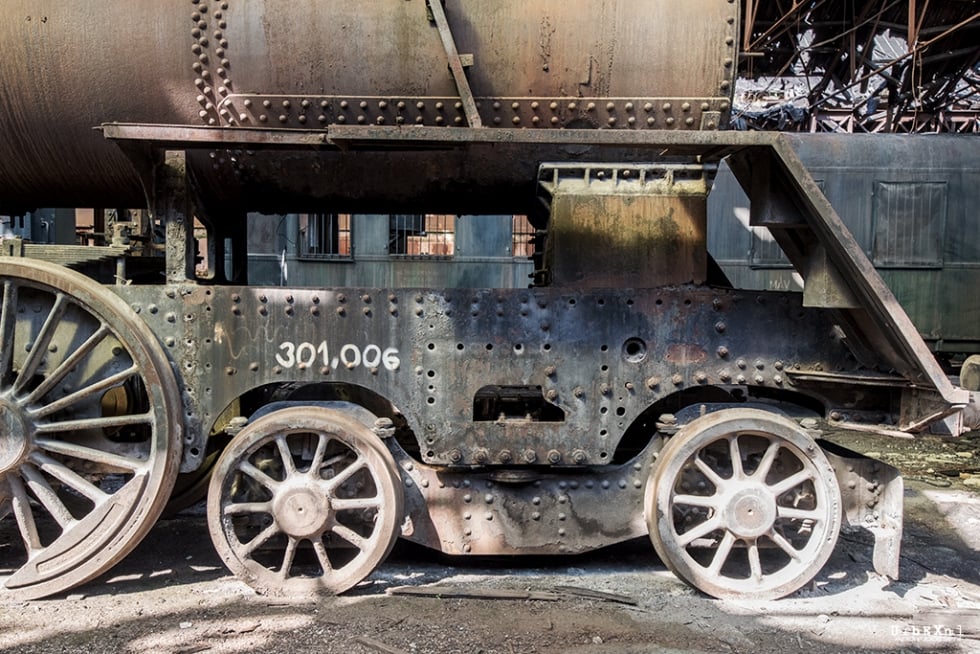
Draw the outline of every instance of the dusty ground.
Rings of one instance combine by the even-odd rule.
[[[644,541],[581,557],[492,561],[445,561],[417,549],[399,547],[370,581],[344,596],[289,603],[258,596],[223,570],[212,550],[203,518],[195,510],[160,524],[141,547],[106,578],[56,599],[20,604],[0,596],[0,652],[164,652],[176,654],[233,652],[468,653],[576,652],[596,654],[642,652],[848,652],[857,650],[891,652],[980,652],[980,433],[951,443],[933,439],[911,442],[859,437],[838,439],[900,467],[906,473],[906,524],[900,582],[890,582],[871,573],[871,539],[860,533],[843,535],[834,555],[812,584],[788,598],[773,602],[717,601],[701,595],[668,573]],[[451,598],[454,590],[553,592],[548,600]],[[388,596],[385,589],[403,585],[437,585],[447,590],[442,597]],[[635,601],[635,605],[584,597],[564,587],[602,591]]]

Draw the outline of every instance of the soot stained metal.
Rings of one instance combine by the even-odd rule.
[[[958,433],[970,393],[953,385],[783,136],[727,132],[739,5],[728,0],[567,2],[372,0],[299,6],[279,0],[191,0],[142,6],[116,0],[82,3],[10,0],[0,11],[0,73],[6,88],[0,110],[0,210],[15,213],[37,206],[139,207],[149,219],[126,224],[125,252],[99,250],[117,263],[106,284],[54,264],[10,256],[1,262],[0,361],[0,517],[18,525],[5,592],[39,598],[94,579],[135,547],[167,505],[206,490],[211,537],[226,566],[259,591],[274,594],[343,592],[369,576],[400,536],[457,555],[580,552],[648,534],[658,555],[681,579],[716,597],[776,598],[794,592],[820,572],[842,528],[867,527],[876,535],[875,569],[894,576],[900,539],[900,478],[890,468],[820,444],[820,420],[910,436],[935,424]],[[260,287],[247,284],[246,211],[397,213],[528,212],[536,229],[534,287],[526,289]],[[718,164],[725,159],[751,203],[751,224],[769,229],[805,281],[807,293],[776,293],[733,288],[708,255],[706,199]],[[207,234],[208,268],[198,271],[193,218]],[[139,36],[140,50],[118,37],[120,24]]]

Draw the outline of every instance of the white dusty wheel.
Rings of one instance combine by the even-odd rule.
[[[645,513],[651,539],[660,558],[678,576],[714,598],[774,599],[793,592],[815,577],[834,550],[841,523],[841,498],[834,471],[818,446],[798,425],[784,417],[759,409],[727,409],[698,418],[679,430],[662,449],[646,494]]]
[[[0,534],[9,535],[0,566],[13,572],[0,580],[13,597],[33,599],[63,591],[101,575],[131,551],[154,525],[172,489],[180,457],[180,396],[171,368],[153,333],[123,300],[87,277],[51,264],[18,259],[0,261],[0,519]]]
[[[321,407],[297,407],[278,410],[256,420],[236,435],[219,460],[212,477],[208,495],[208,520],[215,547],[229,569],[258,592],[276,595],[307,594],[313,592],[341,593],[359,583],[385,558],[399,534],[403,499],[395,459],[369,427],[341,412]]]

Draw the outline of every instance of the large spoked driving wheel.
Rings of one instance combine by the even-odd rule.
[[[665,564],[684,580],[713,597],[775,598],[790,594],[812,579],[828,560],[836,543],[841,523],[841,498],[834,471],[816,443],[794,422],[766,411],[754,409],[728,409],[701,417],[684,426],[662,449],[646,496],[646,519],[654,547]]]
[[[152,527],[169,496],[179,464],[180,397],[170,366],[154,335],[123,300],[87,277],[51,264],[20,259],[0,261],[0,522],[0,544],[0,566],[4,571],[3,587],[26,600],[59,592],[98,577],[129,553]]]
[[[400,529],[403,499],[395,461],[378,437],[364,424],[336,410],[319,407],[298,407],[279,410],[257,419],[238,434],[220,458],[212,478],[208,496],[209,525],[216,548],[230,570],[259,592],[278,595],[326,592],[341,593],[367,577],[389,552]]]

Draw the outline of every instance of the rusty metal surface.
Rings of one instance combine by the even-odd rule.
[[[0,108],[0,141],[6,146],[0,165],[0,205],[6,213],[43,206],[143,206],[140,184],[124,156],[92,130],[105,123],[122,122],[228,126],[325,127],[342,121],[396,124],[399,118],[448,127],[466,123],[465,109],[447,65],[447,55],[424,0],[394,3],[372,0],[335,7],[266,0],[238,3],[221,0],[182,0],[145,6],[119,0],[73,3],[50,0],[10,0],[0,10],[0,72],[5,96]],[[483,125],[545,129],[575,127],[633,130],[637,128],[718,129],[727,120],[732,89],[738,5],[722,0],[654,3],[638,0],[546,2],[451,0],[444,11],[459,53],[473,57],[465,72]],[[312,158],[317,171],[289,179],[289,162],[268,158],[256,165],[255,176],[266,183],[258,192],[298,196],[315,182],[344,176],[350,165],[367,158],[366,172],[378,165],[418,182],[453,170],[468,187],[492,186],[506,180],[480,177],[481,168],[459,168],[456,158],[390,152],[379,158],[361,155]],[[193,164],[201,181],[216,188],[237,169],[230,156],[199,159]],[[483,164],[511,182],[506,165],[515,152],[488,153]]]
[[[871,532],[875,539],[873,562],[876,573],[898,580],[903,519],[904,483],[897,469],[880,461],[863,456],[838,445],[822,441],[821,446],[833,467],[841,489],[845,529],[864,529]]]
[[[185,411],[200,423],[193,435],[208,434],[226,407],[250,390],[271,385],[335,384],[342,388],[361,388],[391,401],[413,431],[420,460],[445,465],[528,463],[543,466],[558,463],[577,467],[610,463],[628,428],[656,401],[683,390],[731,384],[762,389],[806,389],[789,383],[792,371],[858,369],[821,315],[801,308],[798,296],[691,288],[586,291],[550,288],[528,290],[334,289],[297,289],[190,286],[160,290],[154,287],[120,286],[113,290],[128,300],[157,333],[185,380]],[[537,387],[534,416],[514,412],[496,389],[499,411],[484,411],[476,401],[482,388]],[[774,326],[765,344],[755,338],[761,325]]]

